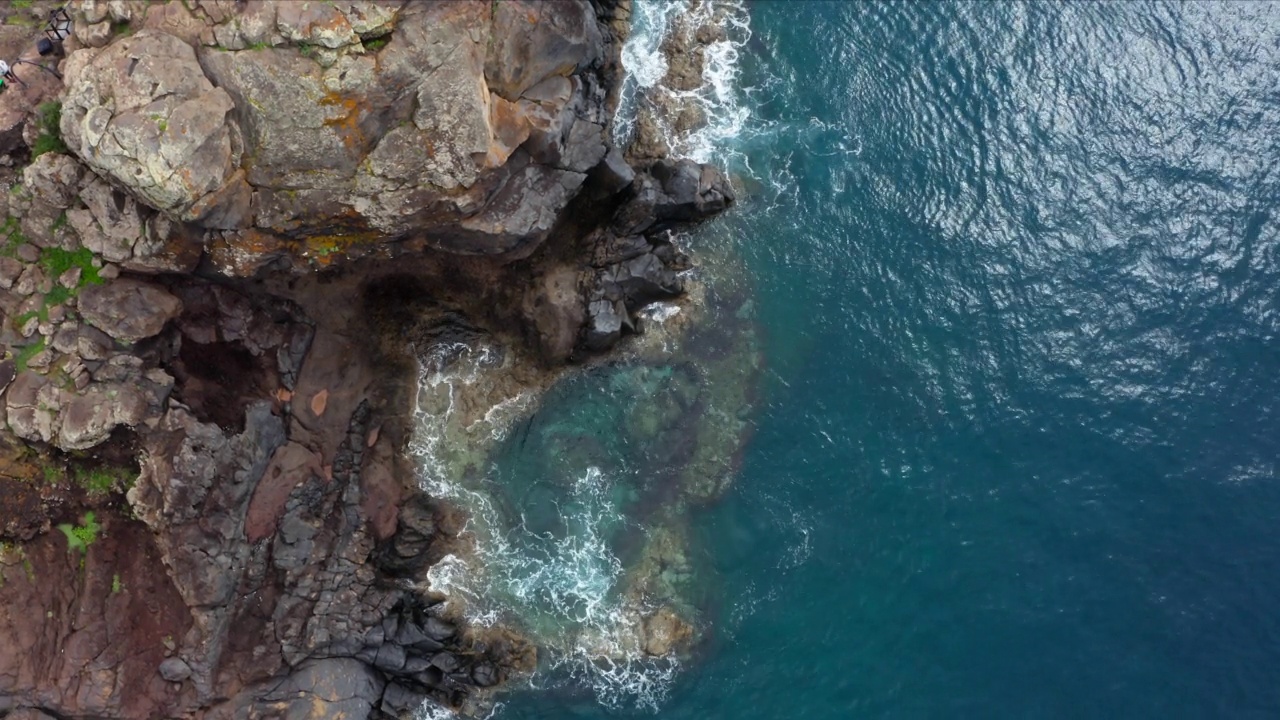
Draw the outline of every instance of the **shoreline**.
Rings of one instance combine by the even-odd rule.
[[[468,708],[532,665],[532,645],[510,630],[458,627],[433,599],[408,592],[402,583],[427,572],[466,527],[458,513],[420,492],[408,448],[414,435],[414,348],[497,340],[527,384],[551,386],[549,369],[605,356],[620,339],[635,334],[642,307],[686,291],[676,272],[687,262],[662,233],[716,215],[734,202],[727,181],[711,166],[654,158],[628,164],[608,138],[621,89],[619,60],[632,3],[581,4],[587,25],[559,27],[580,57],[570,80],[512,75],[501,52],[538,59],[539,46],[497,43],[487,62],[449,70],[463,84],[433,86],[429,93],[456,94],[467,113],[467,72],[496,88],[479,116],[412,117],[424,137],[442,137],[444,155],[425,160],[426,175],[405,185],[405,167],[375,157],[378,148],[405,133],[345,98],[395,92],[416,62],[436,62],[415,37],[484,18],[495,38],[525,22],[518,14],[489,15],[488,3],[459,4],[422,13],[389,1],[366,4],[359,15],[294,15],[297,6],[265,3],[243,17],[225,9],[124,2],[73,4],[74,36],[67,41],[60,121],[8,137],[6,151],[20,160],[38,132],[59,134],[70,150],[31,158],[7,207],[11,221],[2,271],[5,355],[0,386],[9,429],[0,438],[8,507],[0,559],[0,597],[15,607],[51,607],[58,587],[73,588],[81,608],[92,593],[95,621],[51,614],[51,636],[0,621],[10,651],[0,656],[0,709],[43,708],[62,715],[275,712],[318,702],[329,713],[405,714],[429,697],[447,707]],[[319,115],[308,142],[363,161],[302,175],[324,152],[296,158],[267,131],[279,118],[259,103],[263,68],[280,67],[333,88],[302,111]],[[188,184],[173,188],[134,182],[157,163],[151,143],[207,155]],[[166,611],[112,641],[124,659],[102,672],[88,666],[118,619],[135,615],[156,596]],[[125,153],[100,153],[95,93],[118,93],[113,122],[143,134],[113,136]],[[180,104],[139,94],[135,67],[176,88]],[[451,151],[477,132],[489,133],[487,155]],[[42,665],[30,662],[65,647],[91,652]],[[54,526],[71,528],[87,539],[77,556]],[[409,220],[389,214],[394,202],[423,204]],[[348,701],[323,700],[337,686],[352,688]],[[185,147],[170,128],[206,139]],[[356,166],[353,186],[334,174]],[[107,61],[135,52],[127,68]]]

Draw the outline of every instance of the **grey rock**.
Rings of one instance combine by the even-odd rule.
[[[35,263],[39,258],[39,248],[29,243],[25,243],[18,246],[16,253],[17,258],[21,261],[27,263]]]
[[[659,219],[666,223],[699,221],[720,213],[734,202],[734,194],[727,181],[719,169],[711,165],[701,165],[686,159],[676,161],[663,160],[653,164],[649,171],[661,184],[663,194],[653,208]]]
[[[384,690],[381,703],[381,710],[395,717],[405,716],[420,706],[424,700],[424,696],[396,683],[389,683]]]
[[[240,206],[247,207],[250,190],[238,168],[240,161],[238,131],[229,124],[227,116],[234,106],[226,91],[215,87],[205,76],[190,45],[176,37],[154,30],[145,30],[115,42],[99,52],[77,50],[67,59],[65,96],[60,130],[69,148],[94,170],[128,189],[147,204],[182,221],[207,221]],[[239,227],[215,221],[213,227]]]
[[[388,672],[401,670],[405,665],[406,657],[405,650],[398,645],[392,644],[385,644],[378,649],[373,664],[378,668]]]
[[[655,213],[662,194],[659,182],[648,173],[642,173],[635,176],[630,186],[630,197],[616,213],[611,226],[615,233],[621,236],[629,236],[641,234],[650,228],[657,219]]]
[[[182,658],[172,657],[161,662],[158,669],[160,674],[166,681],[173,682],[182,682],[191,676],[191,668]]]
[[[33,197],[57,209],[64,209],[70,206],[77,196],[79,185],[83,172],[83,167],[69,156],[58,153],[43,153],[23,170],[23,185]]]
[[[494,36],[485,65],[485,76],[494,92],[509,100],[515,100],[523,93],[549,76],[571,74],[597,60],[601,51],[602,41],[593,11],[587,4],[570,0],[516,0],[511,2],[498,3],[494,5],[493,32]]]
[[[288,677],[286,682],[271,696],[287,703],[283,718],[287,720],[310,720],[317,717],[342,718],[364,718],[380,703],[385,685],[368,665],[349,658],[334,658],[309,662]]]
[[[480,212],[460,222],[462,228],[475,234],[464,244],[446,245],[444,249],[480,254],[502,254],[524,247],[533,239],[541,240],[550,232],[561,212],[586,179],[586,174],[550,168],[540,165],[528,165],[509,179]]]
[[[110,22],[104,20],[90,24],[75,23],[74,32],[77,39],[86,46],[90,48],[102,48],[110,41],[112,30]]]
[[[117,279],[105,284],[86,287],[79,296],[79,309],[86,322],[124,343],[131,343],[158,334],[167,322],[178,316],[182,309],[182,304],[177,298],[161,288],[137,281],[126,279]]]
[[[77,266],[69,269],[62,273],[58,278],[58,284],[67,289],[72,290],[79,286],[82,274],[81,268]]]
[[[449,652],[439,652],[431,657],[431,664],[446,673],[451,673],[457,670],[460,664],[456,656]]]
[[[110,0],[107,4],[108,13],[112,21],[118,23],[129,22],[132,18],[132,13],[128,4],[123,0]]]
[[[69,223],[77,232],[83,245],[109,262],[122,262],[132,258],[134,245],[144,236],[144,220],[137,204],[134,199],[95,176],[79,193],[87,209],[70,210],[67,215]]]
[[[443,649],[443,644],[438,640],[427,635],[422,627],[412,622],[403,622],[395,636],[395,642],[402,646],[420,652],[430,653]]]
[[[683,285],[676,273],[668,268],[652,253],[645,253],[619,264],[607,271],[607,281],[616,285],[623,293],[628,309],[634,310],[654,301],[676,297],[683,292]]]
[[[84,0],[80,8],[82,14],[85,20],[90,23],[97,23],[106,19],[109,11],[108,6],[108,0]]]
[[[456,634],[456,628],[451,624],[434,617],[429,617],[423,625],[423,629],[426,635],[431,638],[438,641],[445,641],[452,637]]]
[[[593,350],[602,350],[612,346],[621,336],[626,309],[621,300],[613,301],[606,299],[598,299],[589,303],[588,310],[588,323],[585,340],[587,348]]]
[[[13,257],[0,257],[0,288],[7,290],[12,288],[17,281],[25,267],[19,260]]]
[[[415,676],[433,667],[428,657],[412,656],[407,658],[403,670],[404,675]]]
[[[55,443],[64,450],[80,450],[90,448],[104,441],[117,426],[135,426],[148,416],[149,407],[148,398],[139,388],[132,385],[92,384],[84,391],[68,398],[60,415],[61,424]]]
[[[600,187],[610,194],[621,192],[631,185],[635,178],[635,171],[626,161],[621,150],[615,147],[611,147],[601,161],[592,172],[592,176]]]

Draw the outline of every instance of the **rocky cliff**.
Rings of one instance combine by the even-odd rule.
[[[0,230],[0,413],[0,713],[13,718],[61,717],[358,718],[402,715],[428,698],[458,708],[532,666],[535,649],[507,632],[467,627],[412,583],[455,542],[464,517],[422,492],[404,456],[416,352],[480,334],[498,339],[532,369],[582,360],[640,329],[636,313],[644,304],[681,293],[682,256],[667,242],[666,230],[714,215],[733,203],[732,191],[715,168],[658,157],[627,160],[609,134],[619,86],[619,42],[627,27],[627,0],[393,2],[233,0],[84,0],[68,5],[75,26],[60,59],[61,82],[31,66],[17,67],[27,84],[0,96],[4,226]],[[5,9],[18,28],[47,7]],[[16,49],[35,42],[32,32],[0,36]]]

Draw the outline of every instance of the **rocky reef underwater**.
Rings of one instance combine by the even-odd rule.
[[[690,515],[725,492],[748,437],[761,365],[751,291],[729,242],[686,248],[686,231],[736,202],[730,181],[700,148],[724,116],[714,68],[733,47],[734,4],[699,0],[659,13],[626,0],[291,1],[287,0],[80,0],[66,4],[73,31],[52,59],[30,52],[54,3],[37,0],[0,7],[0,54],[29,58],[0,98],[0,211],[0,414],[0,718],[375,718],[488,714],[504,694],[524,687],[594,693],[602,704],[656,707],[681,665],[694,662],[709,630],[715,580],[691,541]]]

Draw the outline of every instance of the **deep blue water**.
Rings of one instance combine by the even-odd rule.
[[[725,146],[744,194],[741,205],[691,242],[733,242],[750,261],[768,362],[764,399],[740,474],[728,498],[698,518],[697,534],[716,573],[715,639],[676,685],[659,713],[663,718],[1272,718],[1280,716],[1280,414],[1278,167],[1280,160],[1280,5],[1257,3],[774,2],[750,4],[752,40],[740,60],[749,128]],[[608,717],[592,699],[521,697],[504,709],[503,718]]]

